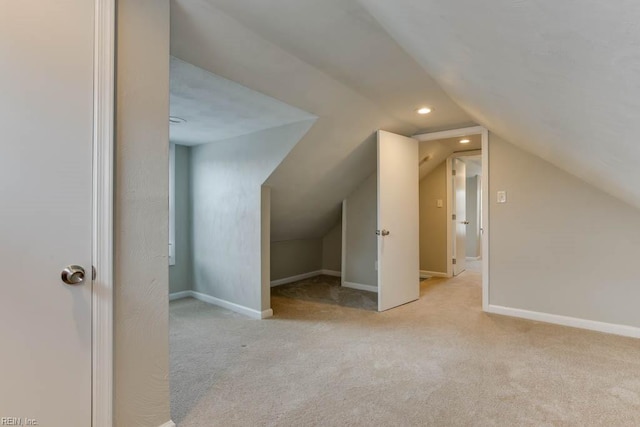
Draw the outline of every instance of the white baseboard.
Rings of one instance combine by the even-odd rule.
[[[273,316],[273,310],[271,309],[260,311],[221,299],[202,293],[190,290],[174,293],[169,295],[169,300],[171,301],[183,298],[190,297],[194,298],[207,303],[222,307],[255,319],[264,319]]]
[[[428,271],[424,270],[420,270],[420,278],[439,277],[447,278],[449,277],[447,273]]]
[[[326,275],[336,277],[341,277],[341,271],[330,270],[326,269],[321,269],[323,270],[320,270],[322,275]]]
[[[351,282],[347,282],[345,281],[342,285],[342,286],[354,289],[378,293],[378,289],[377,286],[362,284]]]
[[[273,287],[281,285],[295,282],[301,280],[317,276],[322,274],[322,270],[314,271],[297,275],[279,279],[271,281],[271,287]]]
[[[158,427],[176,427],[176,424],[171,420],[168,421],[160,426]]]
[[[322,269],[314,271],[297,275],[279,279],[271,281],[271,287],[273,287],[294,282],[321,275],[327,275],[331,276],[340,277],[342,272],[330,270]]]
[[[636,338],[640,338],[640,328],[631,326],[608,323],[565,316],[545,313],[507,307],[494,305],[488,305],[486,311],[490,313],[526,319],[536,321],[578,328]]]
[[[186,290],[188,291],[183,291],[172,293],[169,294],[169,301],[190,297],[192,296],[190,290]]]
[[[271,309],[263,311],[262,312],[257,310],[253,309],[231,302],[218,298],[202,293],[194,291],[191,291],[193,297],[201,301],[205,302],[225,308],[230,310],[247,316],[256,319],[261,319],[272,316],[273,313]]]

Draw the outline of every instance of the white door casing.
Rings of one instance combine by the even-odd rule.
[[[466,163],[461,159],[456,157],[452,159],[453,183],[453,192],[452,199],[455,218],[451,218],[453,222],[452,226],[455,231],[455,236],[453,240],[453,245],[455,257],[455,263],[453,266],[453,275],[456,276],[464,271],[466,267],[466,225],[467,221],[466,214]]]
[[[378,310],[383,311],[419,299],[419,201],[418,140],[384,131],[378,131],[377,139],[378,161],[377,165],[378,193],[377,201],[378,211],[378,291]]]
[[[43,2],[32,0],[0,4],[0,127],[2,134],[0,161],[0,273],[2,277],[0,296],[0,339],[3,344],[0,367],[0,417],[28,418],[44,426],[90,426],[92,422],[92,181],[94,97],[94,3],[85,1]],[[63,284],[61,271],[69,264],[81,265],[86,271],[85,283],[75,285]]]

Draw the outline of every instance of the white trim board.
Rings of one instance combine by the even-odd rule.
[[[494,305],[488,305],[485,311],[489,313],[525,319],[547,323],[571,327],[635,338],[640,338],[640,328],[631,326],[608,323],[565,316],[526,310]]]
[[[336,277],[341,277],[342,275],[343,274],[339,271],[324,269],[322,270],[320,270],[322,275],[326,275]]]
[[[191,290],[187,290],[185,291],[181,291],[169,294],[169,301],[172,301],[189,297],[192,297],[192,292]]]
[[[116,0],[95,0],[94,27],[93,93],[94,101],[93,122],[92,199],[93,208],[92,241],[92,263],[95,268],[95,275],[92,282],[92,342],[91,346],[92,368],[92,427],[111,427],[113,423],[113,293],[114,289],[113,274],[114,265],[113,252],[114,168],[114,130],[116,4]]]
[[[322,269],[318,270],[293,276],[278,279],[271,281],[271,287],[279,286],[290,283],[321,275],[325,275],[337,277],[341,277],[341,272],[332,270]]]
[[[378,293],[378,287],[376,286],[369,285],[356,283],[352,282],[346,282],[346,281],[341,285],[348,288],[349,288],[366,291],[377,293]]]
[[[176,427],[176,424],[171,420],[168,421],[160,426],[158,427]]]
[[[424,270],[420,270],[420,278],[425,279],[423,278],[436,277],[441,277],[446,278],[450,277],[446,274],[448,273],[440,272],[428,271]]]
[[[488,312],[489,302],[490,274],[489,268],[490,262],[489,233],[489,225],[490,207],[489,180],[490,176],[489,171],[489,134],[487,128],[480,126],[469,127],[437,132],[427,133],[414,135],[413,138],[423,141],[430,141],[442,139],[460,137],[470,135],[481,135],[482,178],[481,180],[482,202],[482,221],[481,225],[482,231],[482,302],[483,310]],[[452,236],[451,221],[447,221],[447,255],[449,259],[453,258],[452,253],[451,234]],[[447,179],[447,216],[451,219],[451,192],[450,188],[451,182]],[[447,158],[447,177],[451,175],[451,161]],[[448,261],[448,269],[449,277],[452,277],[452,265]]]
[[[273,316],[273,310],[271,309],[261,311],[253,309],[231,302],[192,290],[188,290],[169,294],[169,300],[172,301],[184,298],[191,297],[210,304],[225,308],[232,311],[239,313],[254,319],[265,319]]]

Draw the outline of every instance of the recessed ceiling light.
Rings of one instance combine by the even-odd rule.
[[[465,144],[470,143],[470,140],[465,138],[466,139],[462,139],[459,141],[461,144]]]
[[[429,114],[432,110],[431,108],[427,107],[421,107],[416,111],[417,113],[422,115]]]
[[[172,124],[181,124],[186,122],[186,120],[182,118],[175,116],[169,116],[169,122]]]

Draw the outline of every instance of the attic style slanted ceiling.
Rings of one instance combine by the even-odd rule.
[[[427,74],[377,23],[355,0],[275,0],[267,2],[259,0],[228,1],[224,0],[174,0],[172,4],[171,53],[180,59],[317,116],[314,126],[294,148],[266,182],[272,187],[272,238],[278,240],[323,236],[339,218],[341,201],[375,170],[375,130],[380,129],[407,135],[427,130],[471,124],[469,116],[458,107]],[[428,116],[418,116],[414,110],[425,103],[435,108]]]
[[[606,1],[549,0],[480,2],[473,0],[450,1],[446,0],[360,0],[363,4],[401,45],[409,52],[476,121],[513,143],[632,205],[640,208],[640,169],[637,165],[640,149],[637,138],[640,133],[640,50],[640,3],[634,0]]]

